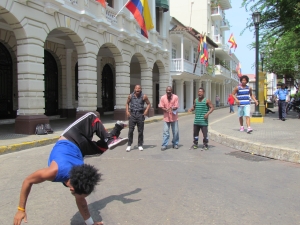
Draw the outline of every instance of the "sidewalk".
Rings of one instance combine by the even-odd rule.
[[[250,135],[245,132],[240,132],[239,129],[240,128],[237,114],[237,107],[235,107],[235,114],[229,114],[228,111],[223,113],[228,114],[228,115],[210,123],[210,139],[227,146],[243,151],[276,159],[299,163],[300,163],[300,158],[299,143],[300,131],[299,129],[300,121],[296,112],[290,112],[285,121],[278,120],[278,108],[270,109],[276,113],[274,114],[266,114],[263,124],[251,124],[253,131]],[[252,107],[252,112],[254,112],[254,107]],[[245,120],[244,122],[244,127],[246,128]]]
[[[290,112],[285,121],[278,120],[278,109],[274,107],[275,114],[267,114],[264,119],[264,123],[260,124],[250,124],[253,129],[253,133],[249,134],[239,131],[239,125],[237,113],[233,114],[229,114],[229,108],[217,108],[210,117],[209,138],[212,140],[227,146],[243,151],[276,159],[299,163],[300,163],[300,150],[298,150],[298,139],[300,136],[300,132],[299,128],[300,120],[295,112]],[[63,130],[75,120],[69,119],[60,119],[58,120],[51,120],[50,123],[55,132],[53,134],[43,135],[26,135],[14,134],[14,124],[6,125],[0,125],[0,154],[51,144],[56,142]],[[108,130],[112,129],[116,121],[114,120],[112,115],[100,117],[105,126]],[[146,119],[145,123],[149,123],[161,121],[163,119],[162,114]],[[179,116],[194,116],[188,113],[180,113]],[[254,106],[251,111],[254,112]],[[237,111],[236,106],[234,111]]]
[[[30,135],[14,134],[14,124],[0,124],[0,154],[2,154],[17,151],[40,146],[48,145],[56,142],[63,130],[67,128],[74,121],[74,117],[73,119],[64,119],[50,120],[51,129],[55,130],[53,134],[41,135]],[[107,130],[113,129],[116,121],[113,119],[113,115],[105,115],[100,118],[104,125]],[[161,114],[156,116],[152,117],[145,120],[145,124],[160,121],[164,118]],[[179,117],[180,116],[191,115],[186,113],[180,113]]]

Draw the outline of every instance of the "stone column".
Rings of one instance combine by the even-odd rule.
[[[182,33],[181,38],[181,70],[183,73],[184,69],[184,38]]]
[[[205,80],[202,82],[204,82],[205,96],[207,99],[209,95],[208,81],[209,80]]]
[[[102,65],[102,61],[101,63],[102,58],[101,56],[97,56],[97,110],[100,114],[103,113],[102,106],[102,70],[104,65]]]
[[[153,99],[153,88],[152,69],[148,68],[146,69],[142,69],[141,74],[141,84],[143,93],[146,94],[150,102],[151,106],[151,107],[149,110],[148,115],[149,117],[153,117],[154,116]]]
[[[82,54],[78,55],[78,106],[76,115],[76,119],[88,112],[95,112],[99,117],[99,113],[96,111],[97,107],[97,54],[90,52],[86,54]],[[96,47],[94,46],[87,46],[88,50]]]
[[[63,106],[62,113],[63,117],[75,117],[76,113],[76,109],[74,108],[73,99],[74,94],[73,91],[72,69],[72,57],[73,49],[66,49],[66,57],[65,72],[66,70],[65,77],[65,83],[64,87],[62,91],[65,92],[65,102],[63,102]]]
[[[45,88],[44,81],[44,42],[37,38],[27,38],[29,39],[21,40],[17,41],[18,75],[18,98],[19,104],[18,115],[15,121],[15,132],[19,134],[26,134],[30,135],[35,133],[35,128],[37,124],[45,123],[49,123],[48,117],[44,115],[45,111],[45,105],[44,92]]]
[[[216,96],[216,87],[215,82],[210,82],[210,87],[211,91],[210,92],[210,96],[209,98],[215,107],[216,104],[215,98]]]
[[[128,96],[130,93],[130,62],[125,61],[120,63],[116,61],[116,108],[114,111],[114,119],[117,120],[128,120],[126,113],[126,104]]]
[[[183,85],[184,81],[182,80],[175,80],[176,88],[176,95],[178,96],[179,102],[179,107],[178,112],[185,112],[184,107],[184,98]]]
[[[159,98],[165,94],[166,94],[166,89],[168,85],[172,86],[170,82],[170,77],[168,72],[164,72],[159,74]],[[158,114],[163,114],[163,112],[159,107],[158,112]]]
[[[226,96],[227,98],[225,90],[225,83],[223,83],[222,86],[222,91],[223,95],[224,105],[227,105],[227,101]]]
[[[198,91],[201,86],[201,82],[203,81],[200,80],[195,80],[196,85],[195,92],[195,98],[199,97],[198,96]]]
[[[187,110],[193,106],[193,80],[189,81],[185,81],[186,85],[186,110]]]

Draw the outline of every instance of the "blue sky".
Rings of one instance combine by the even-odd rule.
[[[241,4],[242,0],[231,0],[232,8],[225,11],[227,20],[229,21],[230,26],[230,31],[226,31],[225,36],[227,41],[231,33],[233,33],[238,46],[235,52],[233,51],[241,62],[242,72],[244,74],[254,74],[255,72],[254,64],[255,60],[255,49],[250,49],[248,45],[255,41],[254,32],[249,30],[250,29],[245,30],[243,34],[241,35],[242,30],[246,27],[247,18],[251,17],[251,12],[246,12],[245,7],[241,8]]]

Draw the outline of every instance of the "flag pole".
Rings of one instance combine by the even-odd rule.
[[[198,62],[201,52],[202,51],[200,51],[197,57],[197,58],[194,68],[193,73],[195,73],[195,72]],[[199,43],[200,45],[200,40],[202,37],[200,33],[199,39]],[[198,46],[197,50],[199,48],[199,44]]]
[[[131,0],[128,0],[126,3],[115,16],[114,19],[118,16],[120,12],[124,9],[129,2]]]
[[[198,62],[201,52],[199,52],[197,59],[195,64],[193,73],[195,73],[195,72]]]
[[[190,22],[189,26],[191,29],[191,25],[192,13],[192,9],[194,2],[192,0],[191,4],[191,8],[190,17]]]

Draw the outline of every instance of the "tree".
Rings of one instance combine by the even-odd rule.
[[[289,32],[291,32],[296,34],[300,34],[300,4],[299,0],[255,0],[254,4],[252,0],[243,0],[242,6],[245,7],[247,11],[249,10],[253,12],[257,11],[261,12],[261,17],[260,28],[263,39],[267,39],[271,37],[276,37],[278,38]],[[247,28],[253,28],[254,26],[252,18],[248,18]]]

